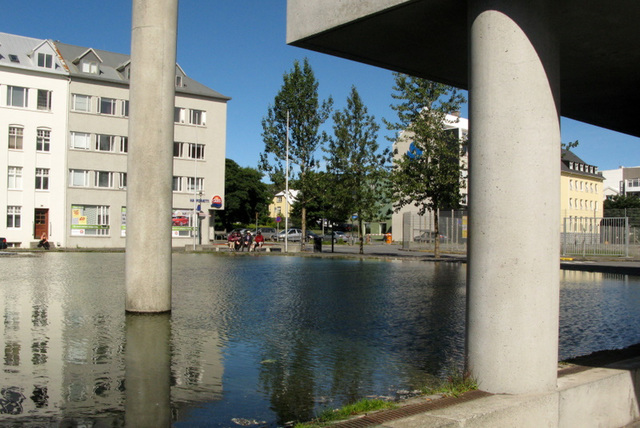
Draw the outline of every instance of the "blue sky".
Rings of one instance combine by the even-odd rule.
[[[282,84],[282,76],[291,69],[294,60],[308,58],[319,82],[319,91],[322,98],[332,95],[336,109],[344,108],[351,86],[355,85],[369,110],[378,120],[395,118],[390,108],[393,77],[389,71],[285,45],[286,19],[286,0],[182,0],[179,7],[178,62],[189,76],[219,92],[233,98],[228,105],[227,138],[227,156],[242,166],[256,167],[260,153],[263,149],[261,121]],[[130,54],[131,0],[111,0],[107,2],[92,0],[73,1],[27,0],[14,4],[4,20],[0,31],[36,38],[48,38],[71,44]],[[596,165],[602,170],[640,165],[640,139],[567,119],[562,120],[562,138],[564,142],[579,140],[579,146],[573,151],[586,162]],[[381,124],[380,145],[388,144],[384,137],[390,135]]]

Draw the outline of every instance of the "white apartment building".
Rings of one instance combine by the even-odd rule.
[[[399,210],[401,211],[392,213],[392,239],[395,241],[403,241],[403,218],[405,213],[411,213],[413,217],[417,217],[419,208],[414,205],[406,205]],[[456,134],[461,143],[467,140],[469,129],[468,119],[455,115],[447,114],[445,120],[446,122],[445,129],[449,129]],[[415,153],[416,149],[412,146],[413,144],[410,133],[403,132],[398,139],[393,145],[394,153],[396,158],[408,153],[419,156],[419,153]],[[462,173],[463,184],[460,189],[461,197],[461,206],[466,208],[468,191],[467,180],[467,176],[468,156],[464,146],[460,162],[464,167]],[[430,224],[424,224],[422,229],[433,230],[433,218],[429,217]]]
[[[606,198],[610,198],[616,195],[623,195],[627,196],[634,195],[640,196],[640,167],[625,167],[621,166],[617,169],[607,170],[603,170],[602,173],[604,180],[605,191],[604,195]]]
[[[0,133],[0,147],[6,148],[8,157],[0,161],[6,190],[0,197],[0,210],[5,210],[7,221],[0,225],[0,233],[12,246],[30,247],[44,231],[53,245],[64,247],[124,247],[126,236],[126,170],[127,166],[130,56],[123,54],[0,33],[0,124],[6,131]],[[176,89],[173,182],[173,211],[166,216],[173,224],[173,246],[182,246],[197,242],[205,243],[213,237],[212,210],[224,208],[224,173],[227,97],[191,79],[176,64]],[[43,107],[47,99],[44,91],[48,91],[49,109]],[[21,102],[20,94],[30,98]],[[15,55],[21,62],[11,61]]]

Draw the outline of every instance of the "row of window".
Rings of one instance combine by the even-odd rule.
[[[8,169],[8,175],[7,186],[8,190],[23,190],[23,167],[9,166]],[[49,190],[49,180],[50,170],[47,168],[36,168],[35,173],[35,190]]]
[[[50,111],[52,104],[52,91],[48,90],[23,87],[13,86],[7,86],[6,106],[22,108],[29,108],[30,104],[34,102],[34,100],[29,100],[35,90],[35,104],[37,110]]]
[[[71,236],[106,236],[110,234],[110,206],[84,205],[73,205],[71,208]],[[182,210],[178,209],[173,211],[172,216],[172,226],[174,229],[173,236],[189,236],[191,232],[190,230],[193,226],[193,212],[190,210]],[[20,229],[22,224],[22,206],[7,206],[6,228],[11,229]],[[126,208],[122,206],[121,213],[122,226],[126,226]]]
[[[127,117],[129,116],[129,100],[118,99],[107,97],[98,97],[82,94],[72,94],[71,107],[72,111],[90,113],[95,112],[99,114],[105,115]],[[206,112],[202,110],[178,107],[174,107],[174,123],[187,124],[202,126],[206,125]],[[95,107],[92,101],[95,99]]]
[[[593,174],[597,173],[597,167],[594,166],[576,162],[571,162],[571,161],[567,164],[569,164],[569,169]]]
[[[24,144],[24,128],[20,125],[10,125],[8,133],[8,148],[11,150],[23,150]],[[42,152],[50,152],[51,132],[50,128],[42,128],[37,128],[36,139],[36,150]]]
[[[574,180],[576,181],[570,179],[569,182],[569,189],[571,190],[582,191],[593,193],[598,193],[598,184],[590,183],[584,181],[578,180]]]
[[[69,176],[69,187],[90,187],[108,189],[126,189],[127,185],[127,172],[95,171],[76,169],[70,169]],[[190,177],[174,176],[172,182],[172,190],[175,192],[191,192],[204,191],[204,178],[200,177]]]
[[[598,210],[598,201],[590,201],[581,199],[577,199],[569,198],[569,209],[596,211]]]

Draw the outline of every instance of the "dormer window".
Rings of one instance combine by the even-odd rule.
[[[176,87],[182,87],[183,85],[182,76],[178,75],[176,75],[176,83],[175,81]]]
[[[11,62],[18,63],[20,63],[18,56],[14,54],[9,54],[9,58]]]
[[[53,57],[51,54],[39,53],[38,54],[37,59],[38,67],[49,68],[53,68]]]
[[[98,74],[98,63],[96,62],[83,62],[82,65],[82,72],[86,73],[97,74]]]

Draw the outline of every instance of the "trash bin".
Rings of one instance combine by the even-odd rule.
[[[322,238],[320,237],[314,237],[314,252],[322,252]]]
[[[392,235],[391,233],[387,233],[385,236],[385,241],[387,244],[391,244],[392,242]]]

